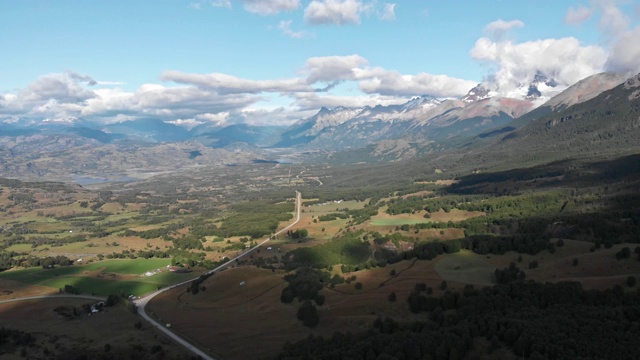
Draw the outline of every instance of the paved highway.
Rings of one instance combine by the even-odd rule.
[[[140,315],[153,326],[195,354],[206,360],[214,360],[213,358],[176,334],[166,327],[166,325],[158,322],[146,313],[145,308],[149,301],[153,299],[156,296],[164,292],[189,283],[198,278],[194,278],[189,280],[161,289],[142,298],[134,301],[137,306]],[[258,245],[231,259],[227,262],[207,272],[206,274],[210,274],[225,268],[235,262],[235,260],[239,259],[249,254],[270,241],[271,237],[269,236]],[[301,193],[296,190],[296,213],[294,221],[284,228],[275,233],[276,236],[286,231],[299,222],[301,211]]]

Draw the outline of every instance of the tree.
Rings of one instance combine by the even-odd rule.
[[[281,302],[288,304],[288,303],[292,303],[295,297],[295,295],[293,291],[290,287],[286,287],[282,290],[280,300],[281,298]]]
[[[634,287],[636,283],[636,278],[633,276],[629,276],[626,282],[629,287]]]
[[[578,264],[579,262],[579,260],[577,258],[574,258],[572,264],[575,268]]]
[[[396,293],[395,292],[391,292],[388,297],[388,300],[391,302],[395,302],[397,299]]]
[[[355,289],[357,290],[361,290],[363,288],[363,284],[361,282],[357,282],[354,286]]]
[[[310,327],[312,328],[316,326],[319,322],[319,316],[316,307],[309,300],[305,300],[297,312],[297,316],[298,320],[302,321],[304,326]]]

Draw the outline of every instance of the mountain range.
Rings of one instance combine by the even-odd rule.
[[[511,92],[512,97],[498,96],[498,92],[483,84],[476,86],[460,99],[438,99],[427,95],[417,96],[403,104],[383,106],[321,108],[314,116],[300,120],[288,127],[268,126],[202,124],[190,129],[151,118],[104,125],[82,120],[65,123],[55,123],[16,118],[0,120],[0,177],[28,177],[50,175],[57,172],[51,170],[52,164],[70,173],[79,174],[84,172],[130,174],[127,168],[173,170],[180,167],[249,162],[289,153],[327,154],[331,158],[347,161],[399,160],[435,152],[492,143],[493,148],[504,147],[506,143],[533,139],[552,128],[566,128],[566,123],[582,123],[589,119],[590,132],[596,131],[601,137],[604,124],[592,119],[588,109],[599,109],[606,104],[613,106],[611,95],[616,94],[615,109],[602,110],[607,119],[626,103],[637,103],[638,93],[633,84],[639,78],[611,73],[602,73],[588,77],[560,92],[554,81],[541,76]],[[546,134],[547,139],[537,139],[537,145],[545,146],[554,135]],[[177,155],[182,161],[179,165],[170,157]],[[636,129],[627,124],[621,128]],[[557,139],[565,144],[568,139]],[[559,146],[551,143],[550,149]]]

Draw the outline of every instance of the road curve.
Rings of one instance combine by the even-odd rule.
[[[160,323],[146,313],[145,308],[149,301],[158,295],[164,292],[189,283],[198,277],[158,290],[140,299],[134,301],[137,307],[139,315],[140,315],[153,326],[172,339],[203,359],[208,360],[215,360],[213,358],[195,346],[173,332],[163,324]],[[205,273],[208,275],[232,265],[235,261],[249,254],[257,249],[271,240],[271,236],[268,236],[265,240],[241,254],[231,259],[225,263]],[[301,193],[296,190],[296,213],[294,221],[284,228],[273,234],[276,236],[286,231],[299,222],[301,213]]]

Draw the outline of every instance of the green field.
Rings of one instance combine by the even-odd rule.
[[[45,286],[57,289],[63,289],[65,285],[71,285],[83,293],[101,295],[118,294],[122,293],[127,294],[140,295],[154,291],[159,287],[163,287],[195,277],[195,273],[179,273],[169,272],[165,267],[170,263],[170,259],[137,259],[133,260],[109,260],[80,266],[76,265],[51,269],[33,268],[0,272],[0,278],[29,284]],[[140,275],[134,279],[109,279],[107,274]],[[162,268],[163,272],[151,276],[141,276],[146,272]],[[107,276],[101,278],[96,277],[96,273]],[[92,276],[82,276],[88,272],[92,272]]]

